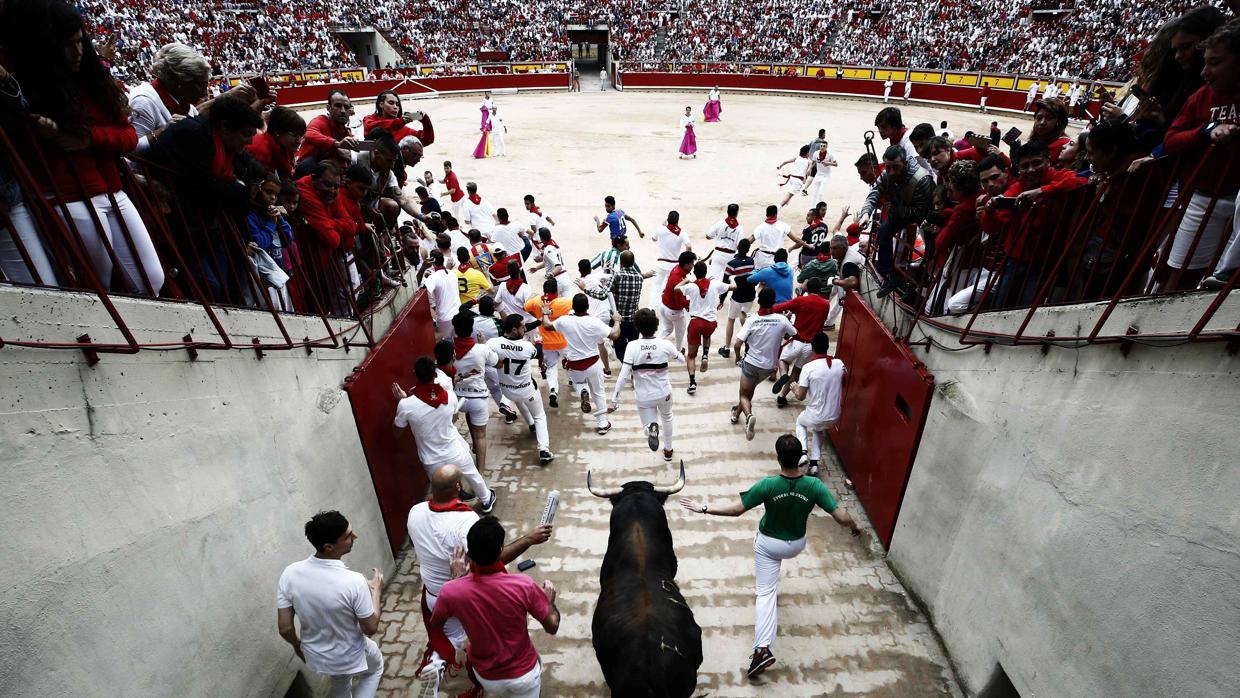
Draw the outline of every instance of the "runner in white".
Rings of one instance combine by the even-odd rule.
[[[696,358],[700,347],[702,352],[701,369],[703,373],[707,371],[711,336],[717,327],[717,312],[722,303],[721,296],[735,286],[708,277],[707,265],[700,261],[693,266],[693,277],[687,277],[678,287],[689,301],[688,311],[690,318],[687,335],[688,350],[687,367],[689,378],[688,394],[695,394],[697,389],[696,378]]]
[[[709,277],[721,281],[728,263],[736,253],[737,245],[740,239],[744,238],[744,227],[738,222],[739,207],[737,203],[728,204],[726,217],[715,224],[707,231],[706,238],[714,242],[714,249],[703,258],[710,263]]]
[[[471,438],[476,466],[480,471],[486,468],[486,428],[489,421],[489,401],[491,394],[486,382],[486,367],[496,364],[499,358],[486,344],[478,343],[474,336],[474,315],[469,312],[461,312],[453,320],[454,329],[453,350],[456,373],[453,379],[455,393],[462,404],[461,410],[465,415]]]
[[[552,239],[550,230],[546,228],[540,228],[538,232],[541,243],[541,261],[530,268],[531,272],[545,270],[544,279],[555,279],[559,296],[568,297],[572,294],[572,282],[564,265],[563,256],[558,244]]]
[[[535,318],[525,310],[525,305],[528,300],[536,295],[533,289],[523,278],[519,261],[512,259],[508,264],[507,268],[509,276],[505,282],[496,287],[495,300],[502,317],[515,315],[521,317],[525,323],[533,323]]]
[[[476,182],[467,182],[466,187],[467,196],[464,201],[462,224],[466,231],[476,229],[483,233],[484,237],[489,236],[497,221],[495,216],[496,210],[489,202],[477,193],[478,188]]]
[[[645,429],[648,445],[652,451],[657,450],[662,436],[664,460],[671,461],[673,457],[672,389],[668,373],[668,362],[673,360],[685,363],[685,357],[671,342],[654,336],[658,328],[658,320],[653,310],[644,307],[634,313],[634,324],[642,337],[627,344],[621,369],[608,411],[613,413],[618,409],[622,392],[632,378],[639,418]]]
[[[439,338],[453,338],[452,320],[460,309],[460,292],[456,275],[445,268],[443,252],[434,249],[428,256],[430,271],[422,281],[423,287],[426,291],[432,316]]]
[[[555,457],[550,450],[546,414],[541,397],[533,382],[530,368],[537,365],[537,350],[533,343],[523,338],[526,327],[521,315],[513,314],[505,318],[502,327],[502,337],[488,341],[487,346],[496,354],[499,383],[504,396],[513,402],[526,420],[530,430],[535,434],[541,464],[546,464]]]
[[[527,237],[527,228],[519,224],[510,221],[508,212],[506,208],[501,207],[495,211],[498,222],[485,237],[488,241],[508,252],[515,255],[532,246]]]
[[[810,198],[814,203],[826,201],[826,190],[831,178],[833,169],[838,166],[838,162],[834,156],[828,152],[828,143],[824,140],[810,158],[813,166],[813,176],[810,188]]]
[[[579,278],[574,283],[589,298],[589,315],[610,326],[615,313],[615,303],[611,290],[612,268],[608,265],[602,265],[595,270],[592,260],[584,259],[578,261]],[[603,366],[603,372],[606,377],[612,375],[606,343],[599,343],[598,354]]]
[[[777,166],[777,171],[781,171],[784,166],[791,164],[792,166],[788,174],[784,175],[785,181],[780,185],[789,187],[780,206],[786,206],[796,193],[805,194],[804,187],[810,165],[809,156],[809,145],[800,147],[797,157],[784,161]]]
[[[913,84],[911,80],[911,77],[907,77],[904,86],[903,100],[907,103],[911,96],[911,91]]]
[[[533,247],[542,247],[538,235],[538,231],[543,228],[555,227],[555,222],[550,216],[543,213],[536,204],[534,195],[524,195],[524,206],[528,214],[528,234],[531,245],[521,250],[522,258],[529,258]]]
[[[462,408],[449,380],[436,369],[435,360],[429,356],[421,356],[414,363],[415,385],[408,395],[397,383],[392,383],[392,393],[398,401],[394,423],[396,429],[410,429],[414,437],[419,458],[428,476],[433,476],[436,470],[448,464],[458,465],[464,479],[481,502],[483,513],[491,513],[498,494],[489,488],[476,467],[468,445],[453,424],[453,415]]]
[[[484,295],[479,298],[473,326],[473,337],[477,343],[484,344],[490,340],[499,337],[501,333],[501,321],[494,316],[495,306],[495,300],[492,296]],[[504,416],[506,424],[511,424],[515,422],[518,416],[510,401],[504,397],[499,385],[497,372],[494,365],[488,363],[485,367],[485,378],[487,387],[500,412]]]
[[[893,81],[889,79],[884,82],[883,87],[883,102],[888,104],[893,85]]]
[[[843,362],[828,355],[830,341],[826,333],[817,333],[811,341],[813,353],[810,361],[802,367],[799,380],[793,391],[796,398],[803,401],[809,396],[805,408],[796,419],[796,434],[807,449],[808,463],[807,475],[814,476],[818,475],[823,434],[839,420],[846,367]]]
[[[691,250],[691,244],[686,233],[679,227],[679,213],[674,210],[668,213],[665,224],[657,228],[651,236],[656,245],[657,255],[654,280],[651,286],[654,289],[651,304],[657,303],[666,285],[671,270],[677,265],[679,256],[682,251]]]
[[[1027,94],[1026,102],[1023,109],[1027,111],[1036,99],[1039,89],[1039,83],[1035,80],[1030,84]]]
[[[492,106],[490,111],[491,115],[490,119],[492,127],[491,138],[493,155],[498,156],[506,156],[505,140],[507,131],[503,118],[499,116],[497,107]]]
[[[549,302],[543,302],[543,327],[562,333],[566,342],[565,357],[571,386],[578,387],[582,412],[587,414],[591,413],[592,401],[596,420],[596,432],[601,435],[606,433],[613,427],[606,415],[606,402],[604,392],[604,378],[598,354],[598,345],[605,340],[615,340],[619,335],[619,327],[615,324],[610,326],[589,315],[589,299],[583,292],[572,297],[572,313],[564,315],[554,321],[550,319],[551,307]]]
[[[798,236],[792,232],[788,224],[778,220],[778,207],[774,205],[767,205],[765,221],[755,227],[750,238],[756,245],[757,249],[753,251],[754,267],[755,271],[773,265],[775,252],[784,246],[785,239],[790,239],[800,247],[811,247]]]
[[[738,403],[731,408],[731,420],[734,425],[740,421],[741,415],[745,416],[747,440],[753,440],[756,418],[753,413],[752,400],[755,388],[774,374],[784,337],[796,334],[795,328],[785,315],[772,313],[772,308],[775,304],[775,291],[771,288],[763,288],[758,295],[759,312],[747,321],[737,336],[733,347],[737,362],[741,369],[741,377]],[[748,350],[743,356],[741,350],[742,343],[748,344]]]

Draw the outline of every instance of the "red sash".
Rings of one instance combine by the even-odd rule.
[[[599,356],[596,354],[585,359],[575,360],[566,360],[565,363],[567,368],[571,370],[581,371],[587,369],[599,360]]]

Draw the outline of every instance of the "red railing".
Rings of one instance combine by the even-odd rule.
[[[395,299],[395,292],[383,292],[380,280],[385,264],[402,280],[407,269],[398,233],[376,217],[371,259],[359,260],[353,251],[333,251],[325,260],[316,255],[300,255],[297,240],[306,228],[291,219],[292,236],[279,229],[282,246],[290,258],[285,270],[291,277],[283,292],[273,292],[250,261],[250,239],[233,216],[220,211],[188,210],[169,172],[142,160],[118,160],[122,189],[92,198],[74,171],[76,191],[55,190],[48,158],[65,156],[44,149],[32,130],[16,135],[25,150],[20,150],[8,133],[0,130],[0,159],[6,162],[21,201],[16,206],[0,205],[0,243],[12,242],[0,268],[0,281],[14,285],[57,288],[91,294],[98,299],[122,341],[100,342],[85,334],[60,340],[0,338],[0,346],[84,350],[93,364],[101,353],[136,353],[143,350],[188,350],[193,357],[202,349],[252,349],[259,353],[270,351],[375,345],[369,316]],[[199,339],[187,332],[181,341],[141,341],[115,302],[116,297],[150,298],[199,307],[210,323],[215,339]],[[271,319],[276,342],[231,337],[217,310],[226,306],[262,311]],[[318,316],[325,330],[320,337],[293,338],[284,320],[289,315]],[[349,277],[359,261],[372,267],[356,284]],[[106,202],[110,215],[102,216],[98,209]],[[361,332],[364,343],[351,339]],[[123,215],[131,206],[134,216]]]

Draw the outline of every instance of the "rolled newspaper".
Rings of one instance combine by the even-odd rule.
[[[541,519],[540,525],[545,525],[552,524],[555,517],[560,499],[560,491],[554,490],[549,493],[545,507]]]

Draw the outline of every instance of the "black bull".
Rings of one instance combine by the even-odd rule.
[[[663,506],[668,496],[684,486],[684,467],[682,462],[678,484],[663,488],[647,482],[631,482],[612,490],[596,490],[588,480],[589,491],[612,502],[609,539],[600,575],[600,594],[592,625],[593,645],[607,684],[616,698],[686,698],[693,695],[697,682],[697,671],[702,661],[701,630],[676,583],[677,559]]]

